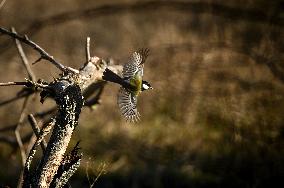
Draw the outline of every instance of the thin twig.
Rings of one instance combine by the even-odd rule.
[[[87,161],[86,167],[85,171],[87,172],[85,172],[86,174],[89,185],[90,188],[92,184],[90,180],[89,169],[89,161]],[[94,181],[93,177],[92,180],[93,181]]]
[[[92,188],[96,185],[95,184],[101,176],[107,172],[106,168],[107,166],[108,165],[104,162],[99,165],[96,171],[97,171],[97,173],[95,172],[94,171],[91,166],[91,168],[89,167],[89,161],[87,161],[86,172],[87,180],[88,178],[89,187]],[[97,174],[95,179],[94,177],[90,178],[89,172],[89,168],[92,170],[90,171],[93,172],[95,174]],[[91,180],[89,179],[93,179]],[[91,158],[90,159],[91,161]]]
[[[102,175],[106,173],[106,169],[105,169],[107,165],[106,163],[101,163],[98,168],[99,172],[95,179],[91,188],[95,186],[94,185]]]
[[[26,155],[22,140],[21,139],[20,134],[19,130],[20,132],[20,125],[22,124],[25,117],[25,114],[26,110],[29,100],[29,98],[31,97],[27,96],[24,101],[22,108],[20,117],[18,121],[18,123],[16,127],[14,132],[15,132],[16,139],[20,150],[22,160],[22,164],[23,166],[25,165]]]
[[[21,45],[20,41],[19,40],[15,38],[15,42],[20,56],[25,67],[27,71],[30,80],[31,78],[32,82],[35,82],[36,79],[29,65],[29,63]],[[28,91],[28,92],[24,94],[18,95],[17,96],[12,98],[12,99],[7,100],[0,103],[0,106],[3,105],[7,104],[23,97],[27,97],[33,93],[35,93],[32,91]],[[16,138],[18,143],[21,144],[22,142],[20,138],[19,132],[17,131],[15,131]],[[19,84],[23,84],[27,86],[27,83],[15,82],[16,83],[7,83],[10,84],[14,84],[18,85]],[[12,32],[16,34],[16,32],[15,28],[12,28]],[[21,153],[23,153],[22,151]],[[16,127],[17,129],[17,126]]]
[[[21,141],[20,133],[18,129],[16,129],[15,132],[15,136],[20,150],[22,165],[23,165],[25,164],[26,156],[25,150],[23,144],[22,139]]]
[[[16,138],[14,136],[4,135],[0,135],[0,142],[6,143],[13,147],[18,147],[18,144]],[[22,142],[25,143],[30,140],[31,136],[32,138],[33,133],[31,133],[33,132],[29,133],[21,138]]]
[[[15,38],[16,47],[17,47],[19,54],[21,58],[22,62],[25,67],[29,77],[29,79],[33,81],[34,83],[36,80],[35,76],[31,68],[25,53],[22,47],[21,42],[17,39]],[[11,28],[13,29],[11,29],[13,33],[17,34],[17,33],[14,27]]]
[[[56,107],[53,107],[45,111],[35,113],[34,116],[34,117],[43,118],[46,116],[51,114],[56,111]],[[5,126],[7,127],[0,128],[0,132],[12,131],[13,130],[16,128],[17,124],[12,124],[14,125]]]
[[[18,85],[22,85],[26,86],[27,84],[27,82],[8,82],[6,83],[0,83],[0,86],[5,86]]]
[[[27,86],[25,87],[34,88],[32,87],[38,88],[47,89],[47,90],[51,88],[46,84],[44,84],[40,82],[34,82],[27,79],[26,80],[28,81],[24,82],[14,82],[0,83],[0,86],[5,86],[18,85]]]
[[[27,36],[23,37],[24,36],[19,36],[18,34],[11,32],[5,29],[0,27],[0,32],[3,34],[9,35],[11,37],[17,39],[22,42],[28,45],[38,52],[41,56],[40,59],[44,59],[50,62],[54,65],[59,69],[64,72],[67,70],[67,67],[62,64],[58,62],[43,49],[38,45],[32,41],[28,39],[28,37]]]
[[[33,130],[37,138],[41,137],[40,136],[40,129],[36,121],[34,116],[31,114],[29,114],[28,117],[28,119]],[[47,145],[45,140],[43,139],[41,143],[41,147],[43,152],[44,152],[46,148],[46,144]]]
[[[19,95],[13,97],[4,101],[2,101],[0,102],[0,106],[2,106],[10,103],[20,99],[24,97],[28,96],[32,94],[32,92],[28,93],[26,93]]]
[[[34,145],[30,151],[29,155],[26,161],[26,165],[25,165],[29,170],[30,166],[30,163],[32,159],[33,158],[36,151],[36,149],[40,144],[43,140],[46,135],[48,134],[55,123],[55,119],[52,120],[54,121],[52,121],[45,126],[43,126],[43,127],[39,135],[39,136],[34,144]]]
[[[87,37],[86,42],[86,62],[89,62],[91,58],[90,51],[90,37]]]
[[[43,140],[45,136],[49,133],[51,129],[54,125],[55,123],[55,119],[52,120],[52,121],[45,126],[43,126],[43,127],[39,135],[39,136],[31,149],[28,156],[24,167],[23,174],[24,183],[23,187],[30,187],[31,185],[30,179],[31,181],[30,173],[30,169],[32,160],[36,152],[37,148]]]

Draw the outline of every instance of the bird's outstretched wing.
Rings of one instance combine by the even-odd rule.
[[[122,75],[125,78],[130,78],[134,76],[137,72],[137,71],[141,71],[141,72],[143,76],[143,64],[144,64],[149,53],[149,49],[141,49],[136,52],[133,53],[129,60],[129,62],[124,65]]]
[[[136,122],[140,120],[140,115],[138,111],[136,106],[137,104],[137,100],[136,96],[134,96],[124,88],[122,87],[121,87],[118,94],[118,104],[122,114],[126,119],[128,121],[132,122]]]

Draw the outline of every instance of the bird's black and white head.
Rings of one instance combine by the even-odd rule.
[[[153,89],[153,87],[151,87],[151,86],[148,82],[143,80],[142,83],[142,89],[141,87],[142,91],[150,89]]]

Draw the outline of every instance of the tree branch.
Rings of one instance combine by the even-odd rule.
[[[25,164],[23,175],[23,187],[48,187],[52,182],[56,174],[56,178],[52,184],[63,186],[74,173],[80,164],[81,155],[73,155],[76,156],[72,162],[65,161],[64,156],[66,150],[74,130],[78,123],[79,116],[83,105],[83,93],[88,96],[89,96],[86,91],[95,91],[91,86],[97,85],[97,95],[88,103],[93,104],[99,101],[103,86],[105,82],[102,81],[102,76],[105,69],[107,67],[115,72],[119,72],[122,70],[122,66],[108,65],[105,61],[98,57],[87,57],[90,56],[89,52],[86,52],[86,57],[90,60],[78,70],[56,64],[63,72],[60,77],[49,83],[43,82],[40,80],[36,82],[28,80],[25,82],[16,82],[0,83],[0,86],[21,85],[37,90],[38,87],[42,90],[41,95],[42,99],[49,96],[55,100],[58,108],[58,112],[55,118],[49,126],[43,127],[40,134],[34,118],[31,116],[28,116],[34,131],[37,136],[37,140],[31,149]],[[30,169],[33,158],[38,147],[51,128],[52,123],[54,126],[52,133],[40,162],[37,166],[36,170],[32,172]],[[25,38],[19,36],[15,33],[12,33],[4,30],[4,33],[13,37],[34,47],[35,50],[45,53],[38,45]],[[19,131],[19,125],[23,123],[24,119],[25,110],[28,99],[28,96],[24,103],[20,119],[15,128],[15,132],[19,145],[21,146]],[[66,169],[59,173],[58,169],[61,165],[66,166],[65,164],[68,164],[70,168]],[[52,57],[47,54],[44,54],[40,57]],[[87,44],[86,50],[89,51],[89,44]]]
[[[50,115],[56,111],[56,108],[54,107],[52,108],[51,108],[45,111],[35,113],[34,116],[34,117],[43,118],[47,116],[48,115]],[[16,128],[17,124],[13,124],[13,125],[8,126],[1,128],[0,127],[0,132],[12,131]]]
[[[16,85],[27,86],[28,83],[26,82],[9,82],[5,83],[0,83],[0,86],[9,86]]]
[[[67,67],[58,62],[44,50],[39,46],[35,43],[33,41],[29,40],[27,36],[23,37],[13,32],[11,32],[5,29],[0,27],[0,33],[7,35],[20,41],[30,46],[31,47],[41,55],[40,59],[44,59],[50,62],[54,65],[59,69],[64,72],[67,70]]]
[[[16,138],[12,136],[4,135],[0,135],[0,142],[6,143],[16,148],[18,145]],[[25,143],[29,141],[33,134],[34,133],[30,133],[22,137],[21,138],[22,142]]]
[[[22,47],[21,42],[17,39],[15,38],[16,47],[17,47],[19,54],[21,58],[22,62],[25,67],[29,77],[29,79],[33,81],[34,83],[36,80],[35,76],[30,66],[27,58]],[[17,33],[14,27],[11,28],[13,29],[11,29],[13,33],[17,34]]]
[[[86,62],[89,62],[91,57],[90,52],[90,37],[87,37],[86,42]]]
[[[20,127],[23,122],[25,116],[25,112],[29,101],[29,96],[27,96],[24,101],[20,116],[19,120],[18,121],[17,125],[14,131],[16,138],[20,151],[22,160],[22,164],[23,166],[25,165],[26,155],[22,140],[21,139],[20,134],[19,130],[20,132]]]
[[[30,187],[34,184],[33,180],[35,173],[32,173],[30,170],[31,164],[37,148],[43,140],[45,136],[49,133],[51,129],[54,125],[55,124],[55,120],[53,119],[50,123],[43,127],[39,135],[39,137],[37,137],[37,139],[29,153],[28,157],[27,158],[23,172],[23,187]]]
[[[0,102],[0,106],[3,106],[10,103],[20,99],[24,97],[26,97],[34,93],[34,91],[33,93],[31,89],[30,92],[21,93],[11,98]]]
[[[50,186],[51,187],[62,187],[66,184],[68,180],[75,172],[79,166],[81,161],[82,155],[82,153],[79,153],[79,142],[77,142],[77,143],[71,152],[70,152],[64,157],[52,182]],[[69,187],[71,187],[70,185]]]
[[[28,119],[33,130],[37,138],[41,137],[40,136],[40,130],[38,125],[36,121],[34,116],[31,114],[29,114],[28,117]],[[42,150],[44,152],[45,152],[46,146],[47,145],[45,140],[43,139],[41,143],[40,142]]]
[[[35,180],[37,186],[42,187],[49,187],[50,183],[51,183],[53,178],[57,171],[62,160],[68,144],[71,138],[74,129],[78,122],[79,115],[81,111],[83,104],[83,99],[81,95],[80,96],[81,91],[79,86],[75,85],[70,85],[61,93],[55,97],[55,99],[58,105],[59,111],[56,117],[56,122],[50,139],[47,146],[46,151],[38,168],[37,176]]]

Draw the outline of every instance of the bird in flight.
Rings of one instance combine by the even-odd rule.
[[[149,53],[149,49],[140,49],[132,54],[127,63],[123,66],[122,77],[121,77],[110,70],[110,69],[106,68],[104,72],[102,77],[105,81],[109,81],[121,85],[119,90],[117,99],[118,105],[122,114],[126,119],[128,121],[133,122],[137,122],[140,118],[140,114],[137,109],[137,98],[141,92],[149,89],[153,89],[150,84],[142,79],[143,75],[143,70],[144,64]]]

